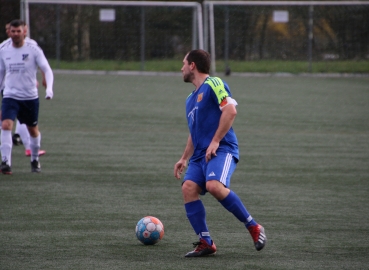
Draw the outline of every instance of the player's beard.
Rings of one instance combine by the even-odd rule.
[[[183,78],[184,82],[187,82],[192,83],[194,77],[193,73],[189,73],[191,72],[183,74]]]
[[[16,37],[12,37],[12,41],[15,46],[16,47],[20,47],[24,44],[23,43],[24,38],[18,36]]]

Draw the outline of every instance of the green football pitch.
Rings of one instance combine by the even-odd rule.
[[[184,105],[186,97],[193,89],[193,85],[183,83],[181,76],[136,76],[55,74],[54,100],[43,100],[45,90],[41,90],[40,127],[42,134],[42,148],[48,153],[41,157],[42,173],[32,174],[22,146],[13,146],[12,168],[13,176],[0,175],[0,269],[233,269],[369,269],[369,78],[276,77],[225,77],[238,104],[238,113],[234,126],[239,142],[241,159],[231,181],[231,187],[240,197],[254,218],[264,226],[269,240],[264,250],[257,252],[245,227],[209,195],[203,196],[210,232],[218,248],[216,256],[192,259],[184,257],[197,239],[186,217],[181,196],[180,182],[173,177],[173,167],[182,154],[188,135]],[[165,225],[165,236],[156,246],[144,246],[135,238],[135,224],[145,215],[157,216]]]

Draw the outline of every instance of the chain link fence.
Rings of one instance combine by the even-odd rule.
[[[209,19],[206,0],[203,4],[204,24],[204,48],[211,51],[211,34],[214,38],[214,48],[212,52],[217,60],[253,61],[264,60],[309,61],[362,60],[369,61],[369,6],[368,2],[347,5],[343,4],[325,5],[273,5],[272,1],[267,5],[214,5],[213,10],[214,29],[208,29]],[[198,31],[198,21],[192,8],[178,7],[136,6],[82,5],[70,3],[61,5],[49,0],[42,3],[28,3],[28,11],[31,37],[37,41],[49,59],[56,59],[64,61],[99,60],[132,61],[163,59],[181,59],[186,52],[193,48],[199,48]]]

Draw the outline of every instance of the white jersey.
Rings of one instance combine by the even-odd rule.
[[[10,44],[12,43],[12,39],[10,38],[9,38],[5,40],[1,43],[0,44],[0,49],[6,45],[6,44]],[[27,42],[31,43],[35,45],[38,45],[36,41],[28,37],[25,37],[25,42]]]
[[[7,44],[12,42],[11,38],[9,38],[5,40],[1,43],[0,44],[0,49],[6,45]]]
[[[47,85],[46,93],[52,92],[53,80],[53,74],[49,64],[42,50],[34,40],[26,39],[22,47],[16,49],[11,42],[7,43],[2,47],[0,49],[0,86],[5,79],[5,85],[3,93],[4,98],[13,98],[19,100],[29,100],[38,98],[37,80],[36,73],[37,75],[38,66],[44,72]]]

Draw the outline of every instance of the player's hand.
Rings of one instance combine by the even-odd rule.
[[[187,161],[183,159],[180,159],[174,166],[174,176],[175,178],[180,179],[181,177],[181,175],[184,169],[187,165]]]
[[[45,99],[49,100],[53,98],[53,90],[51,89],[46,89],[46,94]]]
[[[219,143],[217,142],[212,141],[207,149],[205,157],[206,162],[209,162],[212,157],[213,156],[217,156],[216,153],[217,150],[219,146]]]

